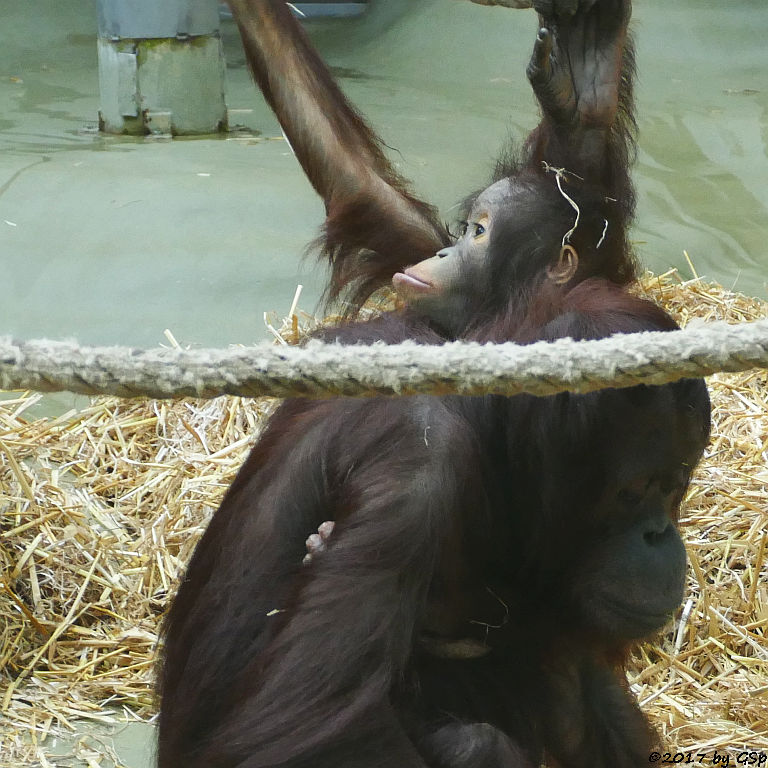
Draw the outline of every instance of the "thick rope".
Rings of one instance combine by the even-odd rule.
[[[395,345],[345,346],[312,341],[303,347],[263,345],[225,350],[134,349],[115,347],[80,347],[74,343],[42,340],[18,342],[0,336],[0,389],[30,389],[45,392],[68,391],[90,395],[105,394],[127,397],[167,398],[185,396],[209,398],[224,394],[248,396],[310,397],[436,394],[549,395],[564,391],[583,393],[607,387],[626,387],[639,384],[656,385],[690,377],[768,367],[768,318],[733,326],[722,322],[699,324],[681,331],[618,335],[598,341],[577,342],[567,339],[522,346],[511,343],[483,345],[457,342],[431,347],[410,342]]]

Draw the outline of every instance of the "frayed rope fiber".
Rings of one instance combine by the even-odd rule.
[[[90,395],[163,398],[191,397],[210,398],[223,395],[325,398],[337,396],[484,394],[513,395],[523,393],[543,396],[565,391],[583,393],[607,387],[621,388],[639,384],[658,385],[684,378],[705,376],[718,372],[768,368],[768,319],[732,325],[721,322],[694,324],[681,331],[618,335],[597,341],[575,342],[569,338],[529,345],[452,342],[435,347],[408,342],[389,346],[384,344],[343,346],[314,340],[299,348],[267,344],[227,349],[136,349],[117,347],[82,347],[72,342],[41,340],[21,342],[0,336],[0,390],[68,391]]]

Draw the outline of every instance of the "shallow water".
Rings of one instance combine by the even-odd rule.
[[[263,311],[287,312],[297,281],[306,285],[301,308],[313,310],[324,272],[300,256],[322,220],[322,208],[283,141],[208,138],[168,143],[92,135],[98,104],[93,15],[87,0],[61,4],[51,0],[30,0],[4,10],[0,56],[0,251],[3,260],[4,298],[0,305],[0,330],[21,337],[74,337],[89,343],[158,344],[168,326],[183,344],[220,345],[264,338]],[[656,271],[676,264],[689,274],[682,253],[686,248],[699,272],[756,295],[766,296],[768,211],[766,136],[768,121],[768,6],[761,0],[733,0],[729,3],[677,0],[672,10],[660,0],[636,2],[641,142],[636,175],[640,202],[635,233],[641,258]],[[317,39],[351,97],[369,117],[420,194],[439,204],[447,219],[455,202],[485,180],[495,152],[508,134],[521,139],[537,120],[524,70],[536,24],[532,12],[480,7],[460,0],[384,1],[375,27],[344,22],[323,25]],[[279,128],[250,83],[231,22],[225,25],[230,107],[252,111],[237,115],[264,138],[279,136]]]
[[[312,311],[322,286],[323,272],[299,257],[322,221],[322,208],[283,141],[238,137],[161,142],[97,136],[91,132],[98,110],[94,12],[89,0],[25,0],[24,4],[4,0],[0,28],[0,250],[3,284],[0,331],[20,337],[76,338],[85,343],[113,343],[146,346],[164,342],[163,330],[169,327],[183,344],[218,346],[264,339],[263,311],[287,312],[298,281],[306,285],[301,307]],[[768,4],[763,0],[636,0],[635,14],[638,43],[640,150],[635,174],[640,201],[634,235],[642,261],[659,272],[674,264],[691,275],[682,251],[687,250],[698,272],[745,292],[768,299]],[[536,110],[523,74],[536,26],[533,13],[475,6],[460,0],[385,0],[367,21],[324,24],[316,30],[316,39],[351,97],[369,117],[420,194],[439,204],[447,219],[456,200],[485,181],[495,153],[508,134],[521,140],[536,123]],[[279,128],[249,81],[232,24],[224,24],[230,107],[245,110],[238,118],[264,139],[279,137]],[[145,744],[124,763],[131,768],[150,763]]]

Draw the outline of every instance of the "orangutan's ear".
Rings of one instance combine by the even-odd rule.
[[[570,245],[564,245],[561,249],[556,265],[547,267],[547,277],[554,283],[560,285],[568,283],[575,275],[578,269],[579,259],[578,253],[574,247]]]

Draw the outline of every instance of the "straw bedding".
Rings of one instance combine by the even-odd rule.
[[[82,728],[77,718],[106,722],[151,718],[155,711],[152,683],[159,620],[183,566],[276,401],[224,397],[211,401],[156,402],[97,399],[84,411],[42,420],[26,417],[40,396],[21,393],[0,405],[0,765],[54,765],[42,739],[58,729]],[[768,750],[768,371],[711,377],[714,412],[713,438],[685,502],[682,525],[690,562],[684,609],[659,638],[636,649],[629,668],[629,681],[641,704],[670,746],[682,751]],[[660,300],[683,324],[695,318],[736,322],[768,316],[768,305],[698,280],[684,283],[672,272],[662,276],[646,275],[640,290]],[[293,316],[276,333],[293,342],[311,320]],[[112,765],[107,754],[92,750],[90,766]]]

